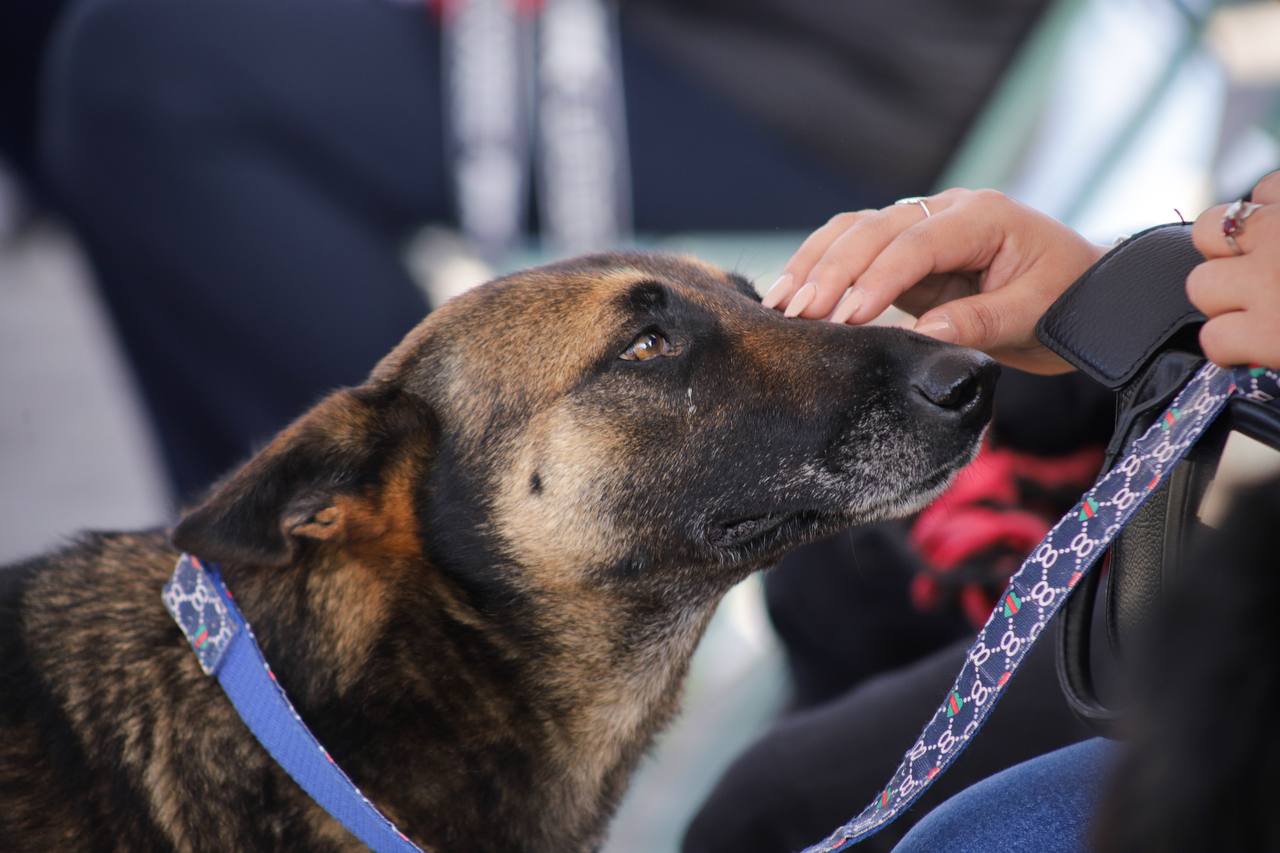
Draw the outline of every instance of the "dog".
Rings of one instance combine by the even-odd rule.
[[[0,846],[7,850],[353,850],[362,846],[294,784],[253,738],[168,616],[159,595],[181,551],[218,564],[281,684],[319,740],[364,793],[415,842],[432,851],[586,851],[598,848],[633,767],[676,708],[682,676],[717,601],[731,586],[800,544],[853,525],[910,513],[935,497],[973,456],[990,415],[996,366],[986,357],[901,330],[793,320],[763,308],[748,281],[689,258],[614,253],[569,261],[498,279],[442,305],[376,366],[364,385],[334,392],[294,422],[166,532],[99,533],[0,573]]]

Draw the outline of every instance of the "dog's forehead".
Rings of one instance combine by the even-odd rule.
[[[574,382],[629,313],[626,296],[639,286],[657,284],[689,301],[713,308],[744,292],[745,282],[710,264],[691,257],[642,254],[611,254],[589,256],[517,273],[487,283],[448,302],[422,321],[374,370],[373,380],[394,380],[427,396],[432,387],[455,394],[461,385],[482,386],[495,389],[518,385],[526,392],[557,393],[565,384]]]

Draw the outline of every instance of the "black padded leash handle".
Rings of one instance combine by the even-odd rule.
[[[1205,318],[1186,299],[1185,278],[1203,259],[1192,243],[1189,223],[1173,223],[1150,228],[1127,239],[1093,265],[1055,303],[1037,325],[1036,334],[1042,343],[1096,381],[1117,392],[1116,428],[1103,465],[1109,467],[1126,444],[1147,429],[1203,359],[1192,332]],[[1058,676],[1067,702],[1075,714],[1102,734],[1113,734],[1120,711],[1102,698],[1094,660],[1116,654],[1121,636],[1159,594],[1166,550],[1162,545],[1171,528],[1180,532],[1178,521],[1205,486],[1198,467],[1188,463],[1179,467],[1119,536],[1108,555],[1109,571],[1092,573],[1065,607],[1061,622],[1058,651]],[[1101,601],[1106,617],[1107,634],[1095,631],[1095,611]],[[1105,637],[1109,648],[1096,650],[1093,643]]]

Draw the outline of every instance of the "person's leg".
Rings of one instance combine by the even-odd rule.
[[[865,681],[859,688],[827,704],[783,718],[729,768],[690,825],[683,843],[684,853],[744,853],[799,849],[817,840],[861,810],[882,787],[941,700],[962,665],[969,642],[967,638],[909,667]],[[888,851],[927,810],[970,785],[1016,763],[1085,738],[1089,733],[1066,706],[1057,683],[1053,643],[1037,643],[980,735],[956,764],[925,794],[913,810],[858,847],[859,851]]]
[[[38,82],[47,44],[58,18],[68,4],[67,0],[7,0],[0,8],[0,158],[6,161],[4,165],[12,167],[28,189],[39,190],[38,172],[36,168],[35,140],[38,123]]]
[[[660,48],[629,29],[625,7],[622,16],[622,57],[636,229],[641,232],[684,230],[811,230],[839,211],[886,204],[897,196],[858,185],[820,164],[811,154],[733,106],[663,54]],[[900,195],[912,191],[911,187],[898,187]]]
[[[893,853],[930,853],[944,849],[951,853],[1070,853],[1087,849],[1089,827],[1118,746],[1099,737],[1051,752],[1004,770],[955,795],[921,819],[901,841]]]
[[[449,214],[438,102],[438,40],[425,10],[387,3],[338,0],[223,0],[174,4],[165,0],[84,0],[57,34],[47,78],[44,162],[80,229],[154,418],[179,498],[189,498],[331,387],[356,382],[425,314],[426,306],[399,261],[399,241],[410,224]]]

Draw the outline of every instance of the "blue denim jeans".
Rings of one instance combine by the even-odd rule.
[[[894,853],[916,853],[922,851],[956,853],[1072,853],[1085,850],[1090,820],[1117,745],[1098,737],[1054,751],[1004,770],[958,793],[927,814],[894,849]]]

